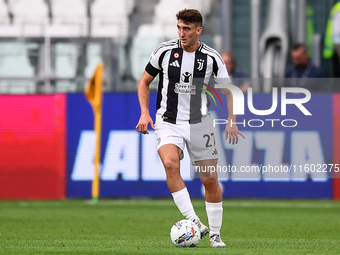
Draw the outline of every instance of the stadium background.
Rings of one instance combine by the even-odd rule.
[[[176,36],[174,13],[185,7],[193,7],[202,11],[205,19],[204,32],[201,39],[218,50],[228,50],[234,52],[238,69],[246,72],[250,77],[255,79],[251,64],[251,7],[254,2],[261,3],[260,35],[265,30],[268,1],[228,1],[224,0],[198,1],[129,0],[121,1],[107,1],[103,0],[87,1],[0,0],[0,199],[43,199],[86,198],[91,196],[91,181],[93,176],[94,139],[92,110],[83,93],[85,85],[99,62],[105,62],[102,148],[100,197],[171,197],[166,185],[164,171],[156,151],[154,135],[142,136],[134,130],[139,117],[139,107],[136,92],[137,83],[151,52],[159,42]],[[306,106],[314,115],[310,118],[301,116],[301,112],[291,109],[287,118],[299,120],[299,127],[291,129],[281,127],[254,129],[249,127],[241,128],[248,138],[233,149],[222,143],[223,163],[256,165],[265,164],[339,164],[340,97],[335,86],[328,86],[322,94],[312,93],[312,99]],[[238,176],[228,175],[221,178],[225,198],[340,198],[340,183],[337,179],[309,174],[298,176],[290,175],[274,180],[264,176],[253,176],[240,180]],[[313,9],[313,31],[319,51],[311,51],[311,58],[325,70],[330,78],[332,74],[332,61],[320,58],[323,37],[329,12],[335,1],[302,1]],[[202,197],[200,180],[189,177],[191,172],[184,170],[183,175],[193,197]],[[260,92],[254,95],[254,102],[264,102],[264,108],[270,106],[271,96]],[[151,116],[154,112],[156,80],[152,85],[150,104]],[[294,34],[294,26],[290,25],[288,36],[290,45],[298,40]],[[213,107],[213,114],[224,119],[225,113],[222,107]],[[299,1],[291,0],[288,8],[294,9]],[[253,118],[250,113],[246,112],[244,119]],[[282,118],[277,111],[271,117]],[[291,63],[287,53],[285,65]],[[229,12],[222,6],[230,6]],[[226,19],[230,27],[225,26]]]

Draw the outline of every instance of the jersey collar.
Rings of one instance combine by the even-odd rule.
[[[200,44],[197,50],[195,51],[201,51],[201,50],[203,46],[203,44],[200,39],[199,42]],[[181,45],[181,41],[182,40],[178,39],[178,44],[179,48],[182,48],[184,50]]]

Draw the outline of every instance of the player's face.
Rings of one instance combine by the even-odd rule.
[[[181,20],[178,20],[177,26],[178,30],[178,34],[181,41],[181,45],[184,50],[190,52],[196,51],[199,46],[199,42],[198,38],[202,31],[202,27],[196,27],[195,24],[191,23],[185,23]]]

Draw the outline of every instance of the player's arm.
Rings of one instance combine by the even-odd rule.
[[[236,122],[236,115],[233,114],[233,96],[230,90],[225,88],[223,89],[222,89],[226,95],[227,99],[228,117],[228,122],[225,129],[225,139],[226,141],[229,137],[229,143],[236,144],[238,143],[238,135],[243,136],[241,137],[245,138],[243,134],[239,131],[237,125],[235,124]],[[231,83],[227,85],[232,85]]]
[[[226,141],[229,137],[229,143],[236,144],[238,143],[238,135],[240,135],[244,138],[245,138],[243,134],[239,131],[237,125],[235,124],[236,120],[236,115],[233,114],[233,96],[230,90],[224,87],[223,91],[226,95],[227,99],[228,117],[228,122],[225,129],[225,139]],[[214,73],[214,77],[217,84],[225,84],[232,85],[224,62],[223,62],[221,57],[217,57],[219,58],[216,58],[217,72]]]
[[[154,77],[149,74],[145,71],[144,72],[140,81],[139,82],[137,90],[140,107],[141,111],[141,115],[138,123],[136,127],[136,130],[144,134],[149,134],[148,131],[148,126],[150,123],[150,125],[154,130],[154,124],[149,112],[149,101],[150,93],[149,86],[152,81],[153,81]]]

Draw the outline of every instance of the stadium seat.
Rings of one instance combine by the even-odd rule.
[[[10,4],[14,19],[13,25],[19,27],[20,29],[21,36],[30,37],[40,37],[44,35],[44,29],[48,21],[48,8],[46,3],[42,0],[11,0]]]
[[[55,73],[56,77],[65,78],[71,78],[76,76],[77,63],[77,59],[79,56],[79,48],[77,44],[73,43],[57,43],[55,46]]]
[[[131,69],[133,78],[138,81],[141,77],[144,71],[144,69],[149,60],[151,54],[160,42],[162,41],[163,37],[162,27],[158,25],[152,24],[144,24],[139,27],[137,35],[134,37],[131,50]],[[152,33],[149,32],[152,31]]]
[[[160,24],[160,25],[173,23],[173,25],[176,21],[176,16],[175,16],[178,11],[179,10],[190,7],[186,4],[186,2],[182,0],[174,0],[170,1],[162,0],[155,6],[155,13],[153,21],[154,24]]]
[[[86,78],[91,78],[96,68],[99,63],[103,62],[103,57],[102,59],[103,52],[102,45],[98,43],[89,43],[87,46],[87,65],[85,68],[84,73]]]
[[[70,21],[82,22],[81,21],[81,20],[87,17],[87,10],[86,5],[87,1],[83,0],[71,0],[73,1],[65,0],[51,0],[52,11],[52,15],[55,20],[61,21],[62,18],[67,19],[63,22]]]
[[[21,30],[20,26],[8,25],[0,25],[0,37],[17,37],[21,36]]]
[[[4,1],[0,1],[0,26],[4,25],[8,25],[9,23],[8,13],[7,6]]]
[[[76,76],[77,63],[77,59],[80,53],[78,45],[72,44],[61,43],[56,45],[56,76],[60,78],[67,78]],[[102,45],[99,43],[88,43],[86,50],[86,62],[87,64],[84,70],[84,75],[88,80],[92,76],[94,72],[97,65],[103,61],[102,56]],[[65,81],[57,81],[55,84],[55,91],[60,93],[75,92],[81,87],[85,88],[86,82],[79,84],[79,82],[69,81],[63,80]]]
[[[192,8],[198,9],[202,14],[204,16],[207,14],[210,9],[210,1],[192,0],[175,0],[169,1],[165,0],[161,0],[155,7],[155,10],[154,23],[174,23],[176,20],[176,13],[180,10],[187,8],[187,9]],[[208,2],[206,3],[204,5],[204,2]]]
[[[200,11],[203,16],[203,17],[210,13],[211,9],[212,0],[185,0],[190,8],[194,8]]]
[[[32,94],[36,93],[36,87],[35,82],[31,81],[0,81],[0,94]]]
[[[92,17],[103,17],[112,18],[117,15],[122,16],[128,16],[132,11],[134,7],[134,0],[95,0],[91,7],[91,11]]]
[[[128,18],[124,16],[117,18],[115,22],[113,19],[97,18],[92,18],[92,29],[91,36],[96,37],[127,37],[128,35]]]
[[[70,37],[87,36],[88,34],[88,26],[87,5],[87,1],[83,0],[71,0],[73,1],[65,0],[51,0],[52,18],[52,24],[48,26],[46,33],[50,36]]]
[[[51,37],[81,37],[86,35],[86,29],[84,26],[80,26],[75,24],[63,25],[65,24],[50,24],[52,25],[48,25],[45,30],[45,35]]]
[[[21,35],[20,27],[18,26],[11,25],[9,19],[8,15],[9,9],[5,2],[0,0],[0,37],[17,37]]]
[[[35,76],[34,68],[31,64],[29,60],[29,51],[33,49],[37,49],[39,47],[37,45],[33,44],[15,43],[11,42],[12,43],[0,43],[0,77],[27,78],[34,78]],[[35,93],[36,91],[35,82],[28,80],[2,80],[0,83],[0,93],[22,94],[27,93]]]
[[[174,0],[170,1],[166,0],[161,0],[155,7],[155,14],[153,20],[153,24],[158,24],[164,28],[162,31],[163,33],[163,38],[170,39],[177,36],[177,31],[175,27],[176,17],[176,13],[180,10],[187,8],[194,8],[198,10],[202,13],[203,17],[207,15],[210,11],[211,7],[211,0]]]
[[[129,30],[129,20],[128,18],[132,11],[134,7],[134,0],[97,0],[91,5],[92,27],[92,36],[97,37],[127,37]]]
[[[55,92],[58,93],[62,93],[77,92],[77,87],[76,83],[69,81],[57,81],[55,85]]]
[[[28,53],[30,48],[35,46],[32,44],[16,43],[13,42],[9,43],[0,43],[0,76],[11,76],[16,77],[19,73],[21,77],[34,77],[34,70],[29,61]]]
[[[91,21],[92,19],[91,36],[94,37],[106,37],[117,38],[119,41],[119,74],[124,76],[126,69],[126,52],[125,48],[129,34],[129,18],[134,8],[135,4],[135,0],[95,0],[91,7]]]

